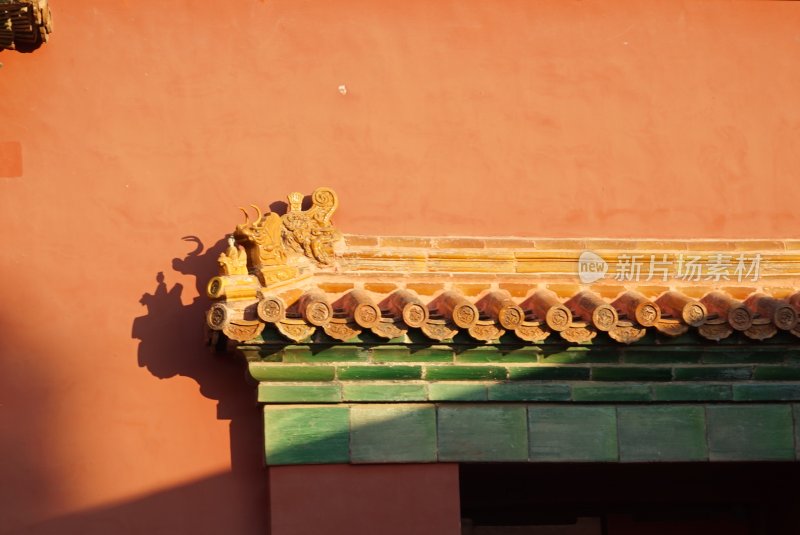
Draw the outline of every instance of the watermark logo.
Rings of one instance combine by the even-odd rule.
[[[578,273],[580,281],[585,284],[590,284],[604,278],[609,268],[608,263],[601,257],[597,254],[591,251],[583,251],[579,258],[578,269]]]
[[[618,254],[614,261],[609,261],[592,251],[583,251],[579,257],[578,264],[578,276],[582,283],[589,284],[607,277],[620,282],[640,282],[678,280],[686,282],[709,281],[713,282],[732,281],[742,282],[749,281],[755,282],[759,280],[762,258],[760,253],[750,255],[744,254],[735,255],[720,253],[714,253],[705,256],[679,253],[674,255],[669,253],[645,255],[629,254]]]

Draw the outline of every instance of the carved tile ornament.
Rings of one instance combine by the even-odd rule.
[[[0,0],[0,50],[9,49],[29,52],[34,50],[47,41],[52,30],[52,17],[47,0]]]
[[[726,242],[563,240],[498,238],[395,237],[342,235],[330,221],[340,202],[332,188],[319,188],[310,195],[310,207],[303,209],[304,194],[290,193],[286,214],[264,213],[253,204],[254,219],[244,208],[244,220],[231,233],[226,251],[219,256],[220,275],[208,282],[208,294],[216,301],[207,314],[207,327],[241,343],[259,337],[265,329],[290,341],[349,341],[366,335],[396,342],[425,339],[432,343],[467,338],[478,344],[517,339],[521,344],[557,339],[583,345],[600,336],[624,344],[636,343],[648,334],[673,337],[693,331],[712,342],[734,337],[748,344],[784,333],[800,336],[800,291],[800,240],[775,242]],[[584,282],[577,276],[576,261],[587,247],[613,259],[635,254],[645,258],[685,251],[688,247],[733,257],[737,254],[758,255],[762,263],[761,280],[735,281],[731,277],[649,280],[615,279]]]
[[[288,196],[288,211],[282,216],[272,212],[264,214],[256,204],[251,205],[256,217],[252,222],[247,210],[240,208],[244,215],[244,222],[238,225],[229,239],[229,248],[219,257],[220,275],[224,276],[253,274],[258,277],[265,286],[293,279],[299,276],[309,262],[322,266],[331,264],[333,257],[333,244],[340,236],[331,223],[331,218],[338,205],[336,194],[330,188],[319,188],[311,195],[312,205],[308,210],[302,210],[303,194],[295,192]]]

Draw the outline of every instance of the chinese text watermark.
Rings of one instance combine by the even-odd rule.
[[[637,254],[620,254],[616,256],[616,262],[610,263],[595,252],[585,251],[579,256],[578,273],[580,281],[588,284],[607,277],[620,282],[640,282],[678,280],[687,282],[706,281],[716,282],[727,281],[758,281],[760,274],[762,257],[760,253],[738,255],[719,253],[704,255],[698,255],[683,253]]]

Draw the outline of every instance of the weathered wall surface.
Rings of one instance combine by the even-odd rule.
[[[320,184],[335,187],[342,201],[335,222],[346,232],[396,234],[798,238],[800,146],[800,5],[794,3],[476,2],[261,1],[191,2],[52,0],[56,28],[50,43],[33,54],[0,53],[0,269],[5,291],[0,324],[0,533],[264,532],[268,487],[260,462],[260,420],[241,365],[210,357],[202,348],[203,284],[214,269],[219,240],[238,220],[237,206],[257,202],[264,207],[294,189],[307,193]]]

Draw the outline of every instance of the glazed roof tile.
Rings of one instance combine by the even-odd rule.
[[[558,337],[572,343],[585,343],[600,335],[624,343],[634,343],[650,331],[674,337],[693,329],[711,341],[739,335],[749,340],[763,340],[785,330],[800,337],[800,240],[640,240],[361,236],[340,234],[330,221],[339,201],[332,190],[322,187],[313,192],[311,209],[301,210],[303,195],[292,193],[286,215],[262,214],[235,227],[228,250],[220,256],[221,273],[209,283],[208,294],[217,301],[207,313],[208,327],[242,343],[258,337],[265,328],[276,330],[289,341],[307,341],[318,329],[334,340],[348,341],[367,331],[385,340],[398,340],[413,335],[436,341],[448,340],[462,333],[479,344],[512,337],[526,343]],[[579,272],[583,261],[596,263],[594,271]]]

